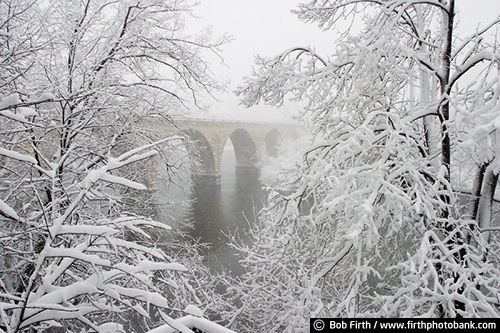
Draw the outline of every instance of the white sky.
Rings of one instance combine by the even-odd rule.
[[[204,102],[210,104],[208,113],[220,115],[230,115],[235,117],[266,118],[282,118],[293,112],[293,105],[286,106],[286,110],[279,111],[262,105],[247,109],[240,105],[238,99],[232,92],[238,85],[243,83],[243,77],[251,74],[255,55],[273,56],[293,46],[310,46],[315,48],[318,53],[327,56],[333,53],[337,36],[334,31],[324,32],[318,29],[316,25],[303,23],[290,11],[296,8],[297,4],[308,0],[201,0],[201,5],[195,9],[194,14],[200,18],[196,21],[196,25],[205,26],[211,26],[216,36],[228,31],[235,39],[224,47],[223,57],[227,66],[221,66],[214,64],[213,70],[219,79],[232,79],[228,94],[219,95],[220,103],[209,99]],[[500,0],[457,0],[461,26],[470,26],[473,31],[479,22],[485,23],[491,21],[500,14]]]

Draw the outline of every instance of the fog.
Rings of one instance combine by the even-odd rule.
[[[251,75],[255,55],[274,56],[293,46],[302,46],[311,47],[324,57],[334,54],[336,42],[340,35],[335,31],[322,31],[315,24],[302,22],[290,11],[296,8],[298,4],[307,1],[293,0],[255,0],[251,1],[233,0],[202,0],[199,6],[194,9],[193,13],[196,17],[188,23],[188,29],[198,30],[209,26],[215,35],[229,33],[234,40],[225,46],[222,55],[224,61],[223,65],[214,55],[209,56],[212,66],[211,70],[215,73],[218,79],[231,81],[226,93],[215,94],[218,100],[208,97],[203,101],[209,108],[202,113],[222,117],[256,119],[288,119],[292,116],[297,115],[299,107],[296,103],[287,103],[282,108],[278,109],[260,105],[250,108],[246,108],[240,105],[238,98],[233,92],[237,86],[243,84],[243,77]],[[476,28],[478,22],[488,23],[497,16],[500,8],[500,0],[457,0],[457,6],[459,10],[458,23],[466,32]],[[343,22],[338,26],[342,29],[348,26],[349,22]],[[360,21],[352,28],[361,29]]]

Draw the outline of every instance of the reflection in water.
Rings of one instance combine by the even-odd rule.
[[[228,244],[228,235],[237,234],[241,239],[245,240],[245,234],[256,217],[256,213],[262,208],[262,202],[265,193],[259,180],[258,170],[254,168],[235,168],[235,161],[234,150],[226,149],[222,157],[221,176],[221,185],[203,183],[194,185],[191,195],[193,202],[186,218],[193,220],[194,229],[189,234],[201,243],[205,243],[209,246],[204,253],[206,265],[215,271],[226,270],[233,275],[239,275],[241,271],[235,251]]]

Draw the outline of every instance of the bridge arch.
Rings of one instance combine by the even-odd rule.
[[[146,121],[140,125],[164,136],[180,134],[186,138],[185,146],[189,153],[192,167],[191,173],[196,179],[220,182],[220,176],[221,160],[226,142],[230,139],[234,147],[237,167],[258,167],[260,161],[265,155],[276,156],[278,152],[277,146],[282,139],[294,136],[306,129],[292,123],[270,123],[259,121],[241,121],[216,119],[178,118],[173,122],[156,119]],[[191,147],[196,147],[196,155],[191,151]]]
[[[181,133],[191,141],[195,145],[197,154],[191,163],[191,172],[196,175],[217,175],[219,169],[215,159],[214,153],[212,147],[212,145],[202,132],[194,129],[181,130]]]
[[[277,157],[278,153],[278,149],[279,145],[282,141],[282,136],[280,132],[276,129],[272,128],[267,134],[264,140],[264,142],[266,150],[268,156]]]
[[[244,129],[238,128],[230,134],[228,139],[230,139],[233,145],[235,153],[236,163],[236,167],[252,167],[256,166],[257,160],[257,149],[256,144],[254,140],[248,131]]]

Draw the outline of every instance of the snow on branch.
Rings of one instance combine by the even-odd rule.
[[[305,54],[309,55],[315,59],[319,60],[324,66],[328,66],[328,62],[320,56],[312,49],[308,47],[295,47],[287,50],[281,53],[277,58],[279,57],[281,61],[284,61],[286,57],[287,57],[293,54],[294,53],[298,53],[295,57],[296,59],[300,58],[303,54]]]
[[[8,218],[15,219],[13,220],[19,221],[20,219],[18,215],[15,210],[8,205],[3,201],[0,198],[0,214]]]
[[[199,316],[188,315],[177,319],[167,319],[169,323],[154,329],[145,333],[163,333],[192,332],[195,328],[204,332],[217,333],[236,333],[235,331],[228,329],[224,327]]]
[[[195,102],[200,92],[223,89],[206,66],[204,49],[216,54],[228,38],[213,41],[208,31],[195,38],[184,31],[183,16],[191,11],[191,5],[184,1],[156,1],[134,2],[79,0],[59,1],[57,6],[45,6],[39,1],[0,2],[0,12],[10,11],[0,35],[5,61],[0,64],[3,94],[0,98],[1,169],[0,220],[2,224],[0,247],[5,253],[0,265],[0,332],[46,331],[56,325],[65,331],[87,331],[104,332],[113,328],[128,330],[137,323],[142,326],[138,331],[146,331],[161,319],[153,317],[155,305],[170,316],[185,315],[182,309],[191,304],[210,303],[212,277],[207,274],[196,247],[181,237],[169,243],[164,240],[182,234],[167,225],[174,214],[165,214],[166,221],[154,221],[140,208],[156,195],[139,182],[146,174],[138,165],[161,155],[161,162],[172,179],[177,176],[169,164],[180,152],[172,143],[183,138],[176,136],[166,138],[162,127],[149,128],[143,124],[159,118],[167,119],[182,105],[173,97],[178,90],[191,94]],[[133,215],[139,211],[147,216]],[[110,319],[124,324],[109,323]]]
[[[132,308],[141,315],[148,317],[148,312],[140,304],[145,303],[169,310],[169,304],[166,298],[155,291],[145,290],[142,286],[152,288],[152,272],[159,271],[170,272],[178,274],[187,273],[188,269],[184,265],[174,262],[169,262],[165,254],[160,250],[121,239],[119,237],[127,223],[135,223],[139,225],[155,225],[140,218],[122,216],[114,223],[107,223],[107,226],[91,225],[61,225],[58,229],[52,228],[52,242],[47,244],[39,256],[39,262],[51,262],[46,268],[42,283],[35,293],[31,295],[25,305],[24,316],[19,327],[26,327],[38,321],[45,321],[51,318],[64,319],[78,319],[90,325],[86,315],[106,309],[112,312],[121,311],[125,308]],[[56,245],[60,239],[80,239],[81,243],[70,248]],[[94,298],[91,302],[75,303],[71,301],[82,296]],[[79,270],[83,267],[87,267],[84,279],[73,280],[74,277],[83,275]],[[111,307],[102,303],[106,299],[118,302]],[[126,276],[129,281],[124,287],[121,282]],[[172,281],[171,286],[180,286]]]
[[[467,47],[468,44],[473,43],[471,42],[477,43],[478,39],[487,32],[493,27],[499,24],[500,24],[500,16],[499,16],[489,24],[481,30],[477,31],[472,35],[470,37],[466,38],[464,42],[454,50],[454,53],[452,57],[453,58],[457,57],[458,53],[459,55],[463,49]],[[465,61],[467,61],[469,57],[465,57]],[[470,51],[472,52],[475,48],[474,48]]]
[[[116,158],[109,158],[108,165],[108,170],[112,170],[140,160],[146,159],[158,153],[154,150],[150,151],[143,154],[137,154],[140,152],[151,148],[156,147],[166,142],[173,141],[183,140],[184,138],[177,136],[174,136],[167,138],[148,144],[130,150]]]
[[[3,97],[0,103],[0,115],[15,121],[37,127],[41,127],[41,125],[28,120],[29,117],[38,116],[37,111],[29,106],[37,105],[43,103],[54,101],[54,96],[50,93],[44,93],[37,99],[25,102],[21,101],[19,94],[15,93],[10,95]],[[15,112],[14,112],[9,109],[15,109]]]
[[[409,7],[414,5],[423,4],[431,5],[444,11],[449,12],[448,6],[440,1],[426,0],[394,0],[390,1],[376,0],[347,0],[319,2],[314,0],[307,3],[303,3],[299,4],[298,9],[291,11],[295,14],[304,22],[317,22],[320,28],[324,30],[330,30],[339,21],[355,15],[360,11],[359,6],[363,6],[366,9],[375,7],[388,13],[399,15]]]
[[[183,272],[187,272],[187,268],[181,264],[175,263],[158,262],[147,260],[140,260],[139,263],[133,266],[123,263],[119,263],[113,266],[116,268],[127,272],[133,274],[140,272],[143,272],[159,270],[171,270]]]
[[[9,158],[25,162],[30,162],[28,163],[36,164],[38,163],[35,158],[31,156],[22,154],[15,151],[5,149],[0,147],[0,155],[2,155]]]
[[[142,184],[135,182],[119,176],[108,174],[109,171],[120,168],[127,165],[141,160],[146,159],[158,154],[157,150],[151,150],[142,154],[138,154],[142,151],[152,148],[169,141],[182,139],[178,136],[174,136],[169,138],[163,139],[156,142],[138,147],[127,152],[121,155],[117,158],[109,158],[106,164],[98,169],[90,171],[82,182],[82,187],[87,190],[90,189],[93,184],[100,180],[108,182],[122,185],[139,190],[145,190],[148,188]]]
[[[465,74],[475,66],[483,61],[487,61],[496,62],[500,61],[500,53],[493,52],[484,50],[478,53],[471,57],[462,65],[456,67],[455,71],[451,77],[447,89],[448,92],[454,84],[458,80]]]
[[[463,244],[459,247],[450,247],[450,242],[431,231],[427,231],[422,239],[420,246],[413,255],[408,254],[408,260],[388,269],[392,271],[400,272],[404,284],[390,296],[379,296],[384,303],[378,315],[388,315],[389,313],[404,317],[420,316],[425,317],[434,315],[440,303],[445,317],[454,317],[458,315],[465,317],[498,317],[499,313],[494,304],[498,302],[495,292],[500,287],[499,270],[479,252],[471,246]],[[457,256],[462,250],[465,254],[464,263],[460,263]],[[464,305],[462,310],[456,307],[455,302],[459,301]],[[457,275],[458,270],[463,273]],[[434,298],[439,302],[433,302]],[[462,290],[461,294],[456,292]],[[478,284],[482,288],[477,288]]]

